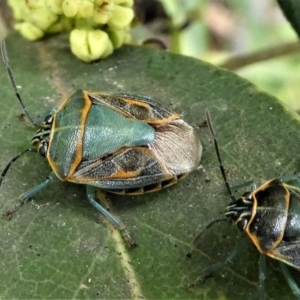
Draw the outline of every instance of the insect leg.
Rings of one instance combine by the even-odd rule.
[[[279,262],[282,272],[290,287],[293,293],[296,297],[299,300],[300,298],[300,290],[297,284],[293,278],[288,268],[284,263],[280,262]]]
[[[237,251],[238,250],[234,249],[223,262],[215,264],[205,269],[201,275],[195,281],[188,285],[188,288],[192,288],[197,285],[202,283],[203,282],[209,277],[211,277],[214,273],[218,272],[222,269],[228,264],[231,263],[237,252]]]
[[[37,149],[33,148],[28,148],[21,152],[16,156],[12,159],[10,161],[6,166],[2,172],[0,176],[0,188],[2,183],[2,182],[4,179],[8,171],[14,162],[24,155],[25,153],[30,152],[37,152]]]
[[[18,210],[20,206],[24,204],[34,195],[38,192],[43,189],[51,183],[55,177],[55,176],[54,172],[51,172],[48,176],[46,180],[40,184],[34,187],[21,195],[16,204],[10,209],[5,212],[4,215],[10,219],[14,213]]]
[[[86,185],[86,191],[87,197],[91,205],[92,205],[100,212],[115,226],[120,230],[124,238],[128,243],[131,248],[137,246],[137,245],[130,236],[129,232],[126,229],[124,224],[109,212],[101,205],[95,200],[95,192],[96,188],[92,186],[88,185]]]
[[[203,282],[209,277],[211,277],[214,273],[218,272],[224,268],[227,265],[232,262],[232,261],[241,248],[245,246],[244,245],[247,240],[245,239],[241,239],[234,249],[227,257],[223,262],[212,265],[204,270],[200,276],[195,281],[188,285],[188,288],[192,288],[197,285],[202,283]]]

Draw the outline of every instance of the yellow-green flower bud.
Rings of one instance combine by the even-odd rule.
[[[44,32],[40,29],[36,27],[32,24],[28,22],[21,22],[23,23],[18,23],[15,25],[15,29],[20,32],[20,34],[29,40],[33,41],[39,39],[44,36]]]
[[[45,7],[41,7],[43,8],[37,8],[32,10],[25,19],[27,22],[31,22],[33,25],[42,30],[45,31],[53,24],[55,23],[58,18],[58,16],[54,14]]]
[[[46,32],[49,33],[57,33],[62,31],[66,31],[69,32],[74,28],[73,24],[72,19],[66,17],[62,15],[62,16],[59,17],[59,20],[48,28]]]
[[[105,58],[113,53],[114,47],[111,41],[109,40],[111,39],[108,39],[107,46],[105,50],[101,56],[101,58]]]
[[[134,1],[132,0],[114,0],[114,3],[117,5],[119,5],[127,7],[133,7]]]
[[[62,9],[63,13],[65,16],[75,18],[73,17],[80,18],[88,18],[92,17],[94,8],[94,1],[92,0],[64,0],[62,4]]]
[[[29,9],[35,9],[44,7],[44,2],[46,1],[42,0],[28,0],[24,1]],[[20,1],[21,0],[17,1],[20,2]]]
[[[112,26],[111,27],[116,29],[120,29],[130,24],[133,19],[134,15],[133,9],[131,8],[124,7],[117,5],[115,5],[112,13],[112,17],[110,18],[108,22],[108,26]]]
[[[124,42],[128,34],[128,32],[126,30],[122,29],[108,29],[107,32],[112,43],[114,47],[115,48],[119,48]]]
[[[16,20],[24,20],[24,15],[25,15],[29,12],[29,8],[26,6],[26,2],[25,1],[15,0],[9,0],[8,3],[12,9],[13,15]]]
[[[71,32],[70,37],[71,49],[74,55],[75,55],[82,60],[86,62],[90,62],[98,59],[104,56],[107,56],[113,52],[113,46],[106,32],[99,30],[85,30],[75,29]]]
[[[134,16],[132,7],[134,0],[8,0],[9,4],[12,8],[15,19],[19,21],[14,27],[27,39],[34,40],[41,38],[46,34],[62,31],[71,31],[70,38],[72,52],[81,59],[87,62],[107,56],[112,53],[114,48],[120,47],[124,42],[129,40],[130,35],[129,32],[130,24]]]
[[[104,0],[96,0],[94,5],[94,9],[93,18],[94,22],[98,24],[106,24],[111,17],[112,15],[112,11],[114,7],[113,1],[112,0],[104,2]]]
[[[45,0],[45,6],[53,13],[59,15],[63,13],[62,10],[62,4],[63,0]]]

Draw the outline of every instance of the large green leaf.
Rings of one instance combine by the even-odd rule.
[[[202,238],[200,246],[194,250],[191,245],[193,238],[200,228],[221,214],[230,200],[221,178],[213,145],[207,128],[198,128],[197,133],[204,147],[202,163],[204,170],[196,171],[175,186],[160,192],[137,197],[119,196],[100,192],[99,197],[107,197],[111,203],[111,210],[124,221],[140,246],[130,251],[119,234],[86,200],[84,186],[57,181],[35,196],[33,200],[21,208],[10,221],[0,219],[0,298],[13,299],[27,298],[52,299],[62,298],[85,299],[242,299],[253,299],[258,297],[258,252],[250,242],[239,254],[234,262],[214,276],[190,291],[185,287],[207,266],[224,260],[238,242],[241,235],[237,229],[225,223],[211,228]],[[47,108],[55,106],[70,93],[77,89],[114,92],[119,91],[150,96],[166,106],[183,114],[183,118],[195,126],[205,120],[205,108],[210,109],[218,136],[225,167],[232,183],[238,183],[252,179],[259,182],[299,170],[300,129],[299,118],[280,103],[276,98],[258,91],[256,87],[232,73],[197,60],[157,50],[140,47],[126,46],[107,59],[93,64],[84,64],[70,54],[66,40],[49,39],[41,42],[31,43],[12,35],[7,41],[8,52],[16,80],[28,109],[34,116],[41,115]],[[22,110],[14,95],[3,64],[0,64],[1,99],[0,122],[1,126],[0,137],[1,141],[0,164],[1,170],[13,156],[30,145],[32,130],[16,117]],[[46,160],[35,154],[29,153],[13,165],[3,182],[0,192],[0,208],[3,212],[14,204],[18,195],[44,180],[50,170]],[[293,295],[278,268],[277,262],[269,258],[266,285],[267,299],[293,299]],[[297,271],[293,271],[296,280],[300,281]]]

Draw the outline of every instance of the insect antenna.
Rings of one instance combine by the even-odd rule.
[[[206,122],[212,135],[214,140],[214,144],[218,159],[219,163],[219,165],[223,178],[228,192],[232,200],[234,201],[236,200],[233,194],[232,193],[229,183],[228,183],[224,167],[223,166],[220,154],[219,148],[214,129],[212,125],[211,117],[208,109],[206,109]],[[199,243],[199,241],[203,234],[213,226],[219,222],[228,221],[228,219],[226,218],[217,218],[219,219],[215,219],[212,221],[201,230],[196,236],[193,241],[193,245],[196,247]]]
[[[208,109],[206,109],[206,117],[208,126],[210,131],[212,135],[214,140],[214,144],[217,155],[218,160],[220,169],[228,192],[232,200],[232,201],[236,201],[236,199],[232,192],[229,184],[227,178],[225,170],[222,162],[219,148],[216,136],[212,123],[210,113]]]
[[[194,239],[193,241],[193,245],[196,246],[199,244],[199,241],[203,234],[208,230],[214,225],[217,223],[224,221],[228,221],[228,219],[226,218],[218,218],[220,219],[216,219],[212,221],[201,230]]]
[[[12,70],[9,64],[9,60],[6,47],[5,40],[2,40],[1,43],[1,49],[2,57],[4,64],[5,64],[8,75],[13,88],[16,96],[18,99],[26,115],[31,123],[36,127],[37,127],[37,125],[33,120],[30,115],[25,106],[22,99],[17,87],[12,71]]]
[[[29,152],[37,152],[37,149],[33,148],[29,148],[20,153],[12,159],[11,160],[6,166],[2,172],[0,176],[0,188],[2,183],[2,182],[7,173],[11,166],[15,161],[26,153]]]

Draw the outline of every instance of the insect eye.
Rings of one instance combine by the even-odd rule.
[[[44,120],[45,124],[47,125],[51,125],[53,122],[53,115],[47,115]]]
[[[244,231],[248,221],[245,219],[244,218],[240,219],[237,223],[237,226],[239,230]]]
[[[41,156],[46,157],[48,146],[48,141],[42,141],[39,147],[38,151]]]
[[[252,193],[250,192],[246,192],[242,195],[245,199],[250,200],[252,199]]]

